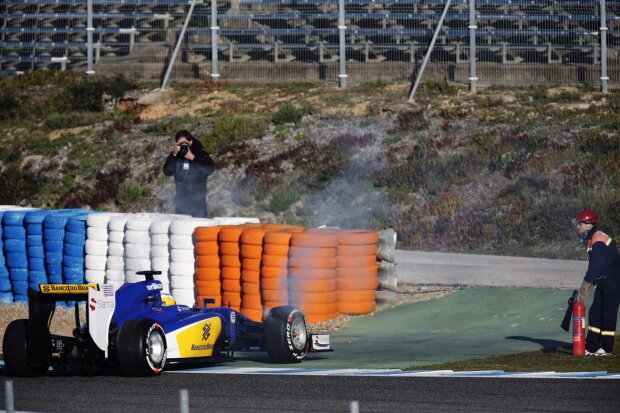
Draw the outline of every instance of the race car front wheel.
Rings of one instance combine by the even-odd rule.
[[[3,351],[4,361],[9,374],[15,376],[25,376],[27,377],[44,375],[48,369],[48,365],[34,362],[30,354],[29,347],[28,320],[24,319],[19,319],[11,322],[6,329],[3,340]]]
[[[119,368],[124,375],[131,376],[155,376],[160,374],[165,367],[167,356],[167,345],[164,331],[157,321],[146,319],[127,320],[121,328],[117,342],[117,353]]]
[[[281,306],[271,309],[265,317],[264,323],[265,335],[265,342],[266,350],[271,360],[276,363],[289,363],[300,362],[306,355],[309,349],[309,344],[308,339],[309,335],[306,321],[304,315],[299,309],[289,306]]]

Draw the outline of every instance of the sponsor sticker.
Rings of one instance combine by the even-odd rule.
[[[197,322],[189,326],[178,333],[176,337],[180,356],[184,358],[203,357],[207,357],[212,356],[214,350],[214,346],[221,332],[222,326],[220,317],[212,317],[207,319]]]
[[[75,294],[88,294],[88,289],[89,287],[99,291],[99,285],[95,283],[89,284],[39,284],[40,290],[43,294],[68,294],[66,293]]]
[[[162,290],[163,288],[162,284],[157,283],[153,283],[146,286],[147,290],[151,291],[156,290]]]

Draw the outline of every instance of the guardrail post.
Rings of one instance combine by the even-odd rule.
[[[87,25],[86,29],[87,37],[87,68],[86,75],[94,75],[93,64],[93,34],[94,30],[93,23],[93,0],[87,0]]]
[[[211,44],[212,48],[211,65],[211,77],[214,82],[218,81],[220,76],[219,71],[218,51],[219,37],[219,29],[217,18],[217,0],[211,0]],[[232,47],[231,49],[231,60],[232,58]],[[238,3],[237,6],[238,9]]]
[[[607,71],[607,61],[608,57],[607,42],[607,33],[608,29],[606,23],[606,0],[600,0],[600,31],[601,53],[600,60],[601,58],[601,93],[608,93],[608,81],[609,79]]]
[[[469,0],[469,45],[469,71],[470,91],[475,94],[477,86],[476,61],[476,34],[477,26],[476,21],[475,0]]]
[[[346,73],[346,30],[347,26],[345,24],[345,7],[344,0],[339,0],[338,26],[339,32],[339,88],[346,88],[346,78],[348,77]]]
[[[14,413],[14,402],[13,383],[11,380],[7,380],[6,382],[5,380],[5,409],[7,413]]]

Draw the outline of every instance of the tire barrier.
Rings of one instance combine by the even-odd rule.
[[[193,234],[197,227],[206,226],[213,226],[217,224],[213,219],[184,218],[171,221],[169,228],[169,249],[170,253],[169,266],[170,289],[173,297],[178,304],[192,306],[196,303],[195,290],[195,243]]]
[[[47,215],[52,214],[54,211],[44,210],[32,210],[25,214],[23,224],[26,230],[26,243],[28,262],[28,285],[32,288],[37,288],[39,283],[48,283],[48,277],[45,265],[45,260],[43,234],[43,222]],[[56,244],[56,242],[49,240],[49,244]]]
[[[241,246],[240,250],[241,260],[241,313],[256,321],[262,321],[263,315],[263,307],[261,293],[260,272],[262,253],[263,255],[263,241],[266,231],[262,226],[259,228],[247,228],[243,230],[240,236],[240,240]]]
[[[12,293],[14,302],[23,302],[27,301],[28,278],[28,265],[26,237],[26,229],[24,225],[24,220],[26,213],[33,209],[22,209],[5,211],[2,218],[3,234],[3,249],[10,280]]]
[[[307,229],[306,231],[292,234],[289,253],[289,275],[288,279],[289,301],[292,305],[297,306],[301,309],[309,323],[314,323],[332,319],[336,317],[337,304],[336,295],[336,249],[338,245],[337,231],[330,229]]]
[[[196,298],[197,304],[201,307],[205,305],[205,299],[214,299],[213,306],[222,306],[222,289],[220,263],[218,237],[221,226],[218,225],[209,227],[199,227],[194,231],[196,258],[196,271],[195,275],[196,289]]]
[[[261,275],[260,273],[263,300],[265,309],[268,310],[272,308],[289,304],[288,283],[288,257],[290,245],[290,240],[294,231],[300,232],[292,227],[280,227],[280,230],[270,231],[266,233],[263,239],[263,252],[261,264]]]
[[[126,214],[79,210],[41,210],[0,205],[0,302],[26,301],[28,287],[36,288],[43,282],[60,283],[105,282],[119,287],[124,283],[144,280],[135,272],[150,269],[163,272],[157,278],[163,283],[163,293],[171,293],[178,305],[203,306],[206,299],[213,299],[215,306],[228,306],[257,321],[262,320],[265,311],[276,306],[293,305],[300,307],[311,324],[331,319],[340,314],[366,314],[375,311],[378,300],[377,289],[396,293],[396,264],[385,260],[393,256],[395,233],[389,232],[390,243],[381,247],[382,237],[378,232],[370,230],[344,230],[329,228],[307,228],[274,224],[259,224],[257,219],[240,217],[201,219],[177,215],[155,214]]]
[[[125,259],[124,255],[125,249],[125,225],[131,214],[121,214],[109,217],[108,226],[108,237],[107,256],[105,274],[105,282],[114,285],[116,289],[121,286],[125,281]]]
[[[244,228],[243,225],[229,225],[221,226],[218,237],[220,256],[221,279],[222,305],[240,311],[241,305],[241,275],[240,238]]]
[[[159,271],[162,273],[153,277],[163,283],[163,293],[170,294],[169,263],[170,258],[169,245],[169,230],[173,217],[163,217],[155,219],[151,224],[149,229],[150,241],[150,252],[151,270]]]
[[[376,310],[376,290],[378,286],[377,247],[379,240],[379,235],[377,231],[357,230],[343,230],[338,233],[338,243],[336,260],[337,288],[337,311],[342,314],[366,314]]]
[[[105,280],[108,251],[108,227],[110,219],[117,214],[109,213],[90,213],[87,218],[87,238],[85,244],[85,281],[91,283],[103,283]]]
[[[87,229],[87,223],[88,213],[80,213],[68,219],[65,228],[63,243],[63,251],[62,270],[64,283],[83,283],[85,279],[84,262],[85,264],[85,248]]]
[[[0,259],[0,302],[7,303],[13,302],[13,298],[12,283],[10,277],[9,269],[7,265],[6,257],[8,252],[4,247],[5,241],[5,237],[3,229],[4,226],[3,221],[4,212],[21,209],[21,207],[9,205],[0,205],[0,250],[2,253]]]

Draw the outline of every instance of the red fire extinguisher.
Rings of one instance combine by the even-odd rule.
[[[573,306],[573,356],[581,357],[585,356],[585,304],[580,301],[576,301]]]

